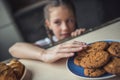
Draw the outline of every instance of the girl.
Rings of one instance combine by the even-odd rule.
[[[46,5],[44,9],[45,19],[46,28],[51,31],[54,35],[52,39],[50,35],[51,40],[56,41],[58,41],[67,38],[71,36],[75,36],[79,35],[85,31],[85,29],[79,29],[75,30],[76,28],[75,12],[74,9],[72,2],[69,0],[50,0]],[[12,56],[19,58],[24,58],[40,60],[46,62],[54,62],[59,59],[73,56],[75,51],[76,52],[81,51],[85,46],[86,48],[86,44],[82,42],[75,41],[75,42],[63,44],[61,44],[51,49],[48,49],[46,50],[37,46],[33,44],[27,43],[17,43],[12,46],[9,50]],[[49,39],[46,41],[41,43],[41,41],[36,42],[37,45],[43,46],[42,44],[47,42],[51,43]]]
[[[37,45],[44,46],[57,41],[64,39],[71,36],[75,36],[79,35],[85,31],[86,30],[82,28],[80,29],[76,29],[77,27],[75,14],[75,10],[73,5],[71,1],[69,0],[53,0],[49,2],[48,2],[44,8],[44,14],[46,27],[49,38],[45,38],[44,40],[40,40],[36,42]],[[52,35],[54,34],[55,36]]]

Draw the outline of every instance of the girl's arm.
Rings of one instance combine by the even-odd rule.
[[[42,57],[42,56],[45,51],[45,49],[41,48],[40,48],[37,46],[33,44],[27,43],[20,42],[16,43],[11,47],[9,49],[10,54],[14,57],[19,58],[24,58],[31,59],[42,60],[43,62]]]
[[[87,47],[85,43],[76,41],[68,43],[65,43],[61,44],[50,49],[46,50],[32,44],[26,43],[17,43],[10,48],[9,51],[13,57],[22,58],[33,59],[40,60],[44,62],[51,63],[56,61],[62,58],[70,57],[74,55],[74,53],[80,51],[85,47]]]

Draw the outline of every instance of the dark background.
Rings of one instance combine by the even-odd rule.
[[[48,1],[46,0],[6,0],[9,6],[11,11],[11,15],[12,15],[14,20],[18,27],[23,37],[26,42],[34,42],[40,39],[42,39],[46,37],[47,36],[44,25],[43,9],[43,2]],[[120,0],[73,0],[74,5],[75,3],[76,13],[77,17],[78,27],[84,27],[88,29],[99,26],[100,25],[104,23],[114,19],[120,17]]]

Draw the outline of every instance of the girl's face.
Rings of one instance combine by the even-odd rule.
[[[61,40],[70,36],[71,36],[71,32],[73,32],[75,28],[75,18],[73,12],[65,6],[61,6],[57,7],[51,7],[49,10],[50,14],[49,12],[49,20],[46,20],[46,24],[49,28],[49,29],[53,31],[54,34],[58,40]]]

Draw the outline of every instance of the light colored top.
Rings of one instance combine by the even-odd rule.
[[[51,41],[47,36],[45,39],[39,40],[35,42],[35,44],[41,46],[45,46],[51,43]],[[57,42],[58,40],[54,35],[52,38],[54,42]]]

